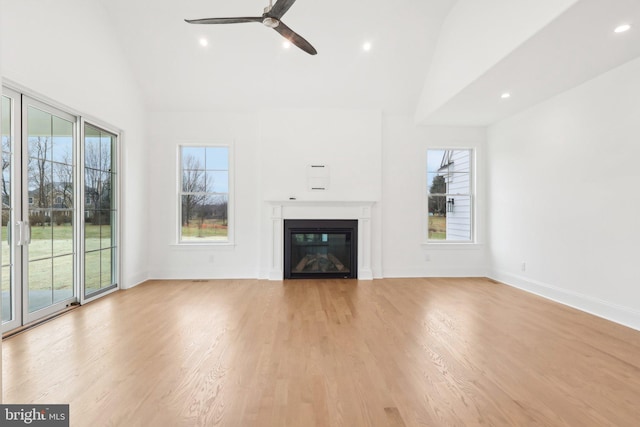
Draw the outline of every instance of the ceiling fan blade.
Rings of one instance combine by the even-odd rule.
[[[235,23],[258,22],[262,22],[263,18],[261,17],[236,17],[234,18],[215,18],[197,19],[191,20],[185,19],[186,22],[192,24],[231,24]]]
[[[277,0],[275,4],[272,8],[267,14],[268,15],[274,17],[279,20],[289,9],[293,4],[297,0]]]
[[[292,30],[281,21],[277,27],[274,28],[274,29],[293,44],[304,51],[311,55],[316,55],[317,53],[316,49],[306,40]]]

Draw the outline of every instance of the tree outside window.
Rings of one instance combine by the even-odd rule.
[[[229,147],[223,146],[181,146],[180,151],[180,241],[184,243],[201,242],[229,242]]]

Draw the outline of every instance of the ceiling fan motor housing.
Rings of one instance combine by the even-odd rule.
[[[274,18],[267,16],[265,16],[262,22],[264,25],[270,28],[276,28],[280,23],[280,21]]]

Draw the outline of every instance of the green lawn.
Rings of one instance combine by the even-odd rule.
[[[446,216],[429,216],[428,227],[428,238],[431,240],[446,240]]]
[[[29,289],[34,290],[52,289],[59,290],[67,289],[71,291],[73,284],[73,227],[69,224],[48,226],[33,226],[31,232],[31,243],[29,247]],[[111,229],[109,225],[85,225],[85,285],[90,292],[112,284],[111,269]],[[6,227],[2,227],[2,290],[8,290],[9,285],[10,257]]]
[[[228,226],[221,220],[205,220],[203,224],[199,220],[194,220],[188,225],[182,225],[182,240],[189,240],[206,239],[210,240],[225,240],[228,236]]]

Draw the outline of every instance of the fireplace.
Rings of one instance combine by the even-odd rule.
[[[352,220],[284,219],[284,279],[305,278],[357,278],[358,262],[357,264],[358,220]]]

